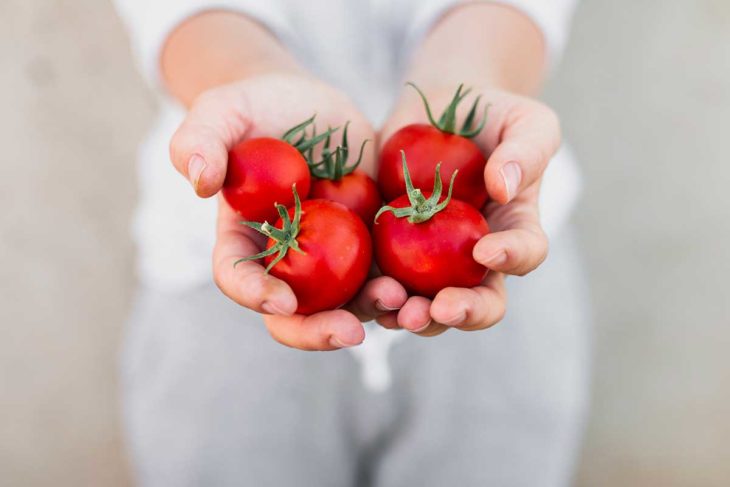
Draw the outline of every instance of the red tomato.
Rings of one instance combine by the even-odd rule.
[[[407,83],[417,90],[423,101],[431,125],[423,124],[411,124],[400,129],[387,140],[381,149],[378,178],[379,189],[385,200],[391,200],[405,194],[405,182],[401,164],[400,150],[406,152],[413,182],[416,187],[427,188],[434,186],[434,169],[438,163],[442,163],[443,177],[448,180],[457,169],[461,175],[455,185],[453,196],[479,209],[483,207],[488,197],[484,180],[485,156],[471,139],[481,131],[486,121],[486,109],[480,123],[475,126],[479,97],[475,100],[461,128],[456,127],[456,108],[470,90],[463,90],[463,85],[459,86],[452,100],[437,122],[432,115],[431,109],[425,96],[413,83]]]
[[[401,163],[400,151],[404,150],[408,158],[411,175],[415,187],[429,188],[434,186],[434,168],[441,161],[444,180],[449,180],[455,170],[459,170],[459,178],[454,187],[454,197],[468,203],[477,208],[483,207],[487,199],[487,194],[484,179],[484,171],[486,159],[474,142],[462,136],[443,132],[437,128],[424,124],[412,124],[400,129],[388,139],[381,149],[378,179],[379,189],[386,201],[392,200],[405,193],[405,186]]]
[[[296,238],[302,253],[292,249],[277,263],[269,270],[272,275],[288,283],[297,297],[298,303],[297,313],[306,315],[326,310],[336,309],[352,299],[366,280],[372,259],[372,244],[367,228],[356,214],[340,204],[324,200],[309,200],[302,203],[300,228]],[[275,255],[264,257],[267,266],[275,259]],[[270,248],[277,242],[270,238],[266,248]],[[294,219],[295,208],[289,210],[289,218]],[[281,219],[275,226],[279,229],[283,228]]]
[[[391,213],[383,213],[373,227],[374,249],[377,264],[383,274],[392,277],[402,284],[412,294],[432,298],[441,290],[447,287],[458,287],[469,288],[479,285],[486,275],[487,269],[472,258],[472,250],[477,241],[489,232],[489,227],[481,213],[467,203],[452,199],[445,209],[436,214],[426,222],[418,223],[410,223],[407,218],[397,218]],[[409,206],[408,198],[405,194],[388,205],[397,208]]]
[[[274,203],[280,203],[288,207],[294,205],[294,200],[291,187],[295,184],[302,198],[306,198],[309,194],[311,180],[307,162],[297,149],[288,143],[277,139],[265,137],[246,140],[235,146],[229,153],[227,174],[222,191],[227,203],[246,220],[257,221],[275,221],[278,217]]]
[[[396,199],[380,210],[373,231],[374,248],[376,261],[382,273],[399,281],[410,293],[432,298],[441,290],[447,287],[473,287],[479,285],[489,270],[475,261],[472,256],[472,250],[477,241],[489,232],[488,224],[482,214],[470,204],[451,198],[456,175],[452,176],[448,197],[441,199],[442,187],[438,164],[436,168],[433,194],[427,197],[412,185],[403,151],[402,165],[406,180],[407,194]]]
[[[359,215],[368,226],[372,224],[374,217],[382,202],[376,183],[365,173],[357,169],[362,159],[363,153],[367,140],[363,141],[357,160],[352,164],[348,166],[349,151],[348,136],[349,121],[344,126],[341,142],[334,150],[330,150],[331,133],[335,132],[338,128],[328,130],[324,138],[313,129],[310,136],[305,132],[298,142],[308,146],[304,152],[313,180],[310,198],[322,198],[342,204]],[[312,148],[317,139],[322,139],[321,160],[315,162]],[[299,126],[314,120],[312,118]]]
[[[376,184],[369,176],[359,169],[337,180],[313,178],[310,194],[310,198],[321,198],[339,203],[354,211],[368,226],[372,225],[373,220],[382,203],[381,197]]]
[[[338,308],[352,299],[366,280],[372,259],[372,243],[366,226],[355,213],[339,203],[320,199],[309,200],[302,203],[293,187],[294,207],[288,210],[282,205],[275,205],[281,217],[273,227],[267,223],[242,222],[248,226],[269,237],[265,251],[240,260],[247,261],[264,258],[267,272],[289,284],[298,300],[297,313],[306,315]]]

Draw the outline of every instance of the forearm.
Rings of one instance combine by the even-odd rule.
[[[161,58],[161,67],[164,81],[170,93],[188,107],[201,92],[211,88],[256,75],[274,72],[301,72],[302,70],[293,57],[275,37],[265,28],[244,16],[229,12],[219,11],[210,11],[195,16],[182,23],[169,37],[164,47]]]
[[[427,90],[441,88],[451,89],[462,82],[469,86],[487,86],[527,95],[536,94],[543,82],[546,62],[543,36],[534,23],[522,13],[510,7],[488,3],[474,3],[455,8],[437,23],[415,52],[406,79],[412,80]]]

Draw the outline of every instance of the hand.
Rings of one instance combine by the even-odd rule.
[[[548,107],[534,100],[501,91],[485,89],[474,91],[473,96],[481,93],[483,102],[491,104],[486,127],[474,140],[484,153],[489,155],[484,174],[486,187],[491,199],[483,210],[492,232],[477,243],[473,251],[473,258],[491,270],[482,285],[471,289],[449,288],[440,291],[432,301],[422,297],[410,297],[400,310],[381,315],[377,321],[386,328],[401,327],[423,336],[435,336],[451,328],[469,331],[485,329],[499,322],[505,314],[507,296],[504,285],[504,274],[525,275],[540,265],[547,255],[548,243],[539,221],[538,198],[542,175],[550,159],[558,149],[561,137],[558,119]],[[381,131],[381,143],[402,126],[416,122],[428,123],[420,99],[410,90],[403,93],[402,99]],[[435,114],[450,101],[455,87],[449,87],[425,90]]]
[[[345,96],[327,85],[307,76],[278,74],[258,76],[212,89],[199,96],[171,141],[170,149],[172,162],[179,172],[188,179],[199,196],[210,197],[219,191],[224,181],[227,166],[228,150],[243,139],[260,136],[281,136],[286,130],[317,113],[316,125],[321,128],[340,126],[351,120],[349,135],[352,146],[358,147],[366,139],[374,139],[374,133],[369,123]],[[273,338],[285,345],[306,350],[332,350],[361,343],[364,338],[364,330],[360,320],[372,319],[391,308],[400,308],[407,298],[404,290],[393,279],[382,277],[370,281],[349,306],[350,312],[343,309],[318,313],[310,316],[295,315],[297,300],[290,287],[284,282],[264,272],[264,268],[257,262],[243,262],[234,267],[234,262],[261,251],[265,243],[255,232],[239,223],[241,219],[221,196],[217,224],[217,238],[213,256],[214,279],[221,291],[238,304],[264,314],[265,323]],[[360,167],[374,177],[374,152],[367,150]]]

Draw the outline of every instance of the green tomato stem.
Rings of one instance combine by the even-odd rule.
[[[292,191],[294,196],[295,204],[294,219],[290,219],[288,210],[285,206],[277,203],[275,206],[279,214],[282,221],[282,229],[277,228],[266,221],[262,223],[246,221],[240,221],[241,224],[253,229],[265,236],[277,242],[269,248],[257,254],[239,259],[234,263],[234,267],[240,263],[260,259],[278,253],[265,269],[266,274],[280,261],[285,257],[290,248],[301,253],[306,254],[300,247],[296,238],[299,232],[302,211],[301,206],[301,201],[296,190],[296,185],[292,185]]]
[[[460,84],[454,96],[440,117],[437,122],[434,118],[430,105],[426,96],[414,82],[407,82],[406,85],[410,86],[416,90],[424,105],[429,122],[435,127],[443,132],[457,135],[468,138],[472,138],[479,134],[486,124],[488,109],[492,106],[488,104],[486,105],[480,122],[474,127],[476,116],[481,95],[477,96],[469,111],[467,116],[461,128],[457,130],[456,125],[456,114],[458,106],[471,91],[471,88],[464,90],[464,85]]]
[[[424,222],[429,220],[436,214],[446,208],[451,200],[454,183],[458,170],[455,170],[451,177],[447,196],[443,201],[438,203],[443,191],[442,180],[440,174],[440,169],[441,163],[438,163],[435,169],[434,186],[432,193],[427,199],[419,188],[414,188],[407,164],[405,152],[401,150],[403,170],[406,188],[406,194],[411,206],[407,207],[398,208],[386,205],[381,208],[377,213],[374,220],[376,224],[379,217],[383,212],[390,211],[397,218],[408,217],[408,221],[415,224]]]

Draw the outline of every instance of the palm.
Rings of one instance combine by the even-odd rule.
[[[505,311],[504,273],[522,275],[538,266],[546,256],[547,242],[539,222],[538,201],[540,178],[544,165],[559,145],[559,129],[552,111],[535,101],[502,92],[490,90],[479,90],[483,100],[491,105],[486,126],[473,140],[489,157],[485,172],[485,184],[491,199],[483,210],[492,231],[475,246],[474,257],[491,269],[482,285],[471,289],[449,288],[441,291],[432,301],[422,297],[410,297],[400,311],[381,316],[378,321],[387,328],[402,327],[426,336],[438,335],[451,327],[467,330],[483,329],[500,321]],[[421,100],[411,91],[405,93],[400,103],[381,131],[381,142],[401,127],[410,123],[429,123]],[[515,160],[527,169],[521,184],[511,190],[499,170],[508,162]],[[446,106],[454,94],[452,89],[429,91],[429,99],[434,112]],[[463,120],[470,105],[466,103],[460,107],[459,118]]]
[[[352,146],[360,146],[365,139],[374,139],[375,135],[369,123],[343,94],[316,80],[307,77],[278,75],[253,78],[205,92],[196,102],[171,142],[171,156],[176,167],[194,181],[196,192],[202,196],[210,196],[219,192],[225,177],[228,150],[242,139],[260,136],[281,136],[285,131],[316,113],[318,127],[340,127],[351,121],[348,137]],[[266,325],[274,338],[286,345],[308,350],[329,350],[360,343],[365,335],[360,319],[371,319],[379,313],[378,306],[399,307],[405,300],[405,292],[391,278],[378,278],[368,282],[346,310],[327,311],[308,316],[294,315],[297,305],[296,298],[287,284],[265,272],[258,262],[243,262],[234,267],[235,262],[261,251],[265,243],[254,231],[240,224],[241,219],[223,199],[219,198],[217,237],[213,259],[214,278],[222,291],[235,302],[265,314]],[[205,170],[197,181],[189,175],[188,162],[195,154],[202,154],[206,162]],[[375,168],[375,154],[366,150],[360,167],[372,176]]]
[[[493,202],[484,209],[494,232],[481,240],[474,249],[474,258],[492,269],[482,286],[471,289],[448,288],[439,293],[433,302],[419,297],[409,298],[401,285],[388,277],[378,277],[366,283],[358,296],[344,309],[303,316],[293,314],[297,306],[296,298],[287,284],[266,273],[260,263],[246,262],[234,267],[233,263],[262,249],[263,240],[241,225],[235,212],[220,197],[216,242],[213,265],[214,277],[221,290],[237,303],[265,314],[266,325],[274,338],[286,345],[309,350],[329,350],[360,343],[365,335],[360,320],[376,318],[386,327],[399,326],[428,335],[441,333],[449,325],[469,330],[487,327],[499,320],[504,310],[504,293],[502,273],[523,274],[537,266],[544,258],[546,243],[537,218],[537,196],[542,169],[559,144],[559,131],[554,116],[546,107],[526,99],[498,92],[483,91],[484,99],[493,104],[487,128],[474,139],[485,153],[491,154],[485,173],[486,185]],[[176,168],[191,181],[198,195],[208,197],[218,193],[225,178],[228,150],[242,139],[259,136],[280,136],[289,128],[316,113],[318,126],[340,126],[351,120],[350,141],[355,146],[375,137],[371,126],[343,94],[312,78],[299,76],[268,75],[250,79],[207,91],[196,101],[171,142],[171,158]],[[425,120],[419,99],[405,96],[383,129],[381,141],[402,125]],[[518,191],[511,195],[500,177],[500,164],[510,160],[519,161],[526,172]],[[360,166],[371,175],[375,174],[375,154],[367,150]],[[434,108],[447,102],[452,94],[442,89],[430,94]],[[492,254],[506,257],[496,264],[487,262]]]

